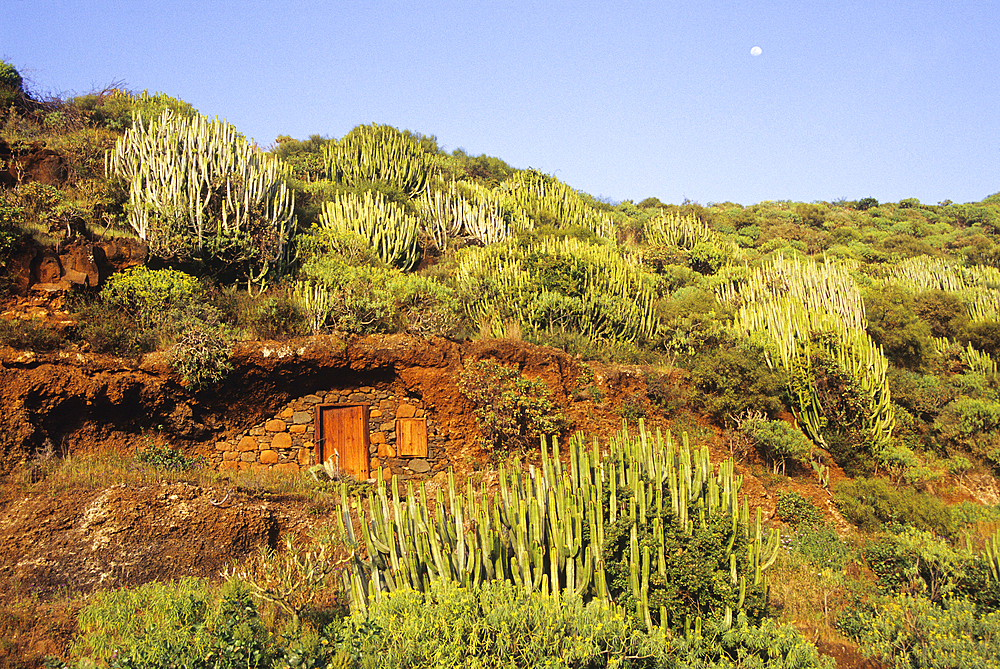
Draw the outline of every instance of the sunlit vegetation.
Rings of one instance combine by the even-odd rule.
[[[280,136],[269,150],[252,144],[229,124],[210,120],[181,99],[116,87],[64,100],[27,92],[14,65],[0,64],[0,172],[10,175],[0,193],[0,267],[27,246],[62,246],[73,238],[143,240],[150,248],[149,263],[67,296],[77,326],[57,331],[38,321],[0,322],[0,344],[43,352],[67,348],[130,357],[160,350],[193,394],[225,382],[233,342],[325,334],[405,333],[461,339],[518,339],[562,349],[579,359],[643,366],[646,394],[615,401],[630,424],[650,413],[689,420],[729,444],[731,454],[780,495],[776,516],[764,524],[736,501],[741,483],[732,460],[711,464],[706,450],[650,432],[619,435],[604,453],[575,440],[560,461],[534,452],[540,435],[567,436],[568,427],[543,384],[489,363],[468,366],[461,383],[480,420],[481,437],[498,469],[510,452],[543,459],[541,470],[499,470],[494,493],[451,481],[434,496],[390,482],[339,491],[296,483],[290,494],[329,501],[338,531],[234,565],[225,584],[195,580],[99,594],[86,602],[66,661],[84,666],[91,658],[117,667],[188,666],[567,666],[582,667],[825,666],[816,649],[795,627],[852,638],[863,652],[896,667],[996,667],[1000,602],[1000,508],[943,501],[1000,472],[1000,192],[973,203],[880,202],[870,197],[830,202],[664,203],[655,197],[609,204],[537,170],[512,167],[499,158],[443,150],[435,137],[384,125],[359,125],[341,138]],[[143,462],[66,459],[49,473],[49,486],[111,484],[111,480],[212,476],[160,445]],[[19,174],[15,156],[42,141],[66,160],[69,177],[56,187]],[[783,491],[792,481],[834,501],[824,513],[814,500]]]

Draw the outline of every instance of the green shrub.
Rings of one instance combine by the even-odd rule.
[[[838,572],[847,564],[853,554],[853,550],[839,536],[833,527],[820,522],[811,524],[800,523],[792,534],[782,535],[782,542],[786,549],[802,556],[814,567],[821,569],[831,569]]]
[[[699,633],[680,634],[671,641],[672,649],[668,663],[654,665],[675,668],[729,668],[756,667],[762,669],[833,669],[837,664],[832,658],[820,654],[816,647],[792,625],[780,625],[770,618],[757,625],[751,624],[746,616],[738,615],[733,625],[727,627],[722,620],[708,621]]]
[[[695,402],[718,422],[750,412],[759,411],[772,418],[785,407],[783,399],[787,385],[786,376],[781,370],[772,370],[768,363],[768,352],[765,346],[754,340],[746,339],[741,341],[724,343],[716,352],[699,355],[691,372],[691,382],[696,391]]]
[[[800,464],[808,463],[813,446],[812,442],[797,428],[781,420],[750,419],[743,421],[740,425],[740,431],[751,439],[760,452],[770,459],[784,463],[785,459],[789,458]]]
[[[171,669],[175,667],[231,667],[261,668],[270,667],[275,653],[267,632],[246,592],[237,587],[223,588],[221,600],[214,602],[205,581],[188,578],[168,583],[152,582],[137,588],[94,592],[78,615],[79,634],[70,646],[71,656],[81,659],[80,666],[92,666],[87,662],[100,661],[116,669]]]
[[[22,89],[23,78],[14,66],[6,61],[0,60],[0,89],[16,92]]]
[[[226,377],[232,368],[230,360],[230,334],[226,327],[216,322],[207,322],[196,319],[191,319],[168,354],[170,365],[188,388],[195,391],[216,384]]]
[[[956,528],[949,509],[939,498],[907,488],[896,489],[883,479],[858,478],[852,481],[844,481],[836,487],[835,500],[843,516],[861,529],[868,533],[878,531],[887,523],[899,523],[944,536],[951,536]]]
[[[199,282],[193,277],[182,272],[169,269],[151,270],[141,265],[112,275],[107,281],[101,291],[101,298],[111,305],[123,310],[142,326],[147,327],[163,323],[170,315],[172,310],[184,308],[191,303],[200,287]]]
[[[799,492],[780,492],[775,511],[775,517],[793,526],[814,526],[823,524],[823,515],[812,501],[804,497]]]
[[[140,463],[148,464],[157,469],[177,472],[190,470],[203,463],[204,458],[198,456],[190,457],[166,444],[150,443],[136,453],[136,458]]]
[[[432,582],[429,594],[401,589],[384,595],[372,604],[366,618],[346,618],[341,636],[354,641],[360,666],[368,668],[413,669],[420,667],[472,667],[491,668],[560,666],[587,667],[609,666],[615,658],[637,655],[644,637],[618,609],[605,607],[596,602],[585,605],[578,599],[541,596],[538,592],[528,594],[508,581],[492,581],[477,587],[462,588],[448,581]],[[663,654],[665,643],[658,651]]]
[[[0,318],[0,344],[23,350],[42,351],[52,351],[58,349],[63,342],[63,336],[52,328],[33,319],[24,319],[8,320]]]
[[[521,453],[538,446],[540,437],[555,434],[563,429],[565,420],[554,399],[551,391],[543,381],[525,377],[518,370],[491,360],[482,360],[466,366],[459,379],[459,388],[465,397],[472,403],[482,437],[483,446],[498,456],[508,452]]]
[[[896,669],[924,668],[931,669],[995,669],[1000,666],[997,650],[1000,645],[1000,611],[978,616],[974,605],[967,600],[953,599],[939,607],[925,597],[899,594],[877,603],[870,612],[862,613],[857,638],[862,653],[867,657],[875,656]]]

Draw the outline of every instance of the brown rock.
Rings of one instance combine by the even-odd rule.
[[[291,418],[294,412],[294,411],[290,406],[279,413],[279,418],[286,419]]]
[[[240,453],[236,451],[227,451],[223,453],[223,461],[235,461],[240,459]]]
[[[228,442],[222,441],[217,442],[215,449],[218,451],[226,451],[230,450],[230,446]]]
[[[273,471],[278,472],[296,474],[300,471],[298,464],[291,462],[274,465],[272,469]]]
[[[254,451],[258,449],[258,443],[256,439],[250,436],[245,436],[237,443],[237,450],[241,452]]]
[[[285,430],[287,426],[285,421],[277,419],[273,419],[267,421],[264,426],[265,431],[274,433],[281,432]]]
[[[257,460],[257,453],[252,451],[248,452],[244,452],[241,457],[241,461],[245,463],[254,462]]]
[[[383,443],[378,445],[378,455],[381,457],[396,457],[396,450],[391,446],[385,443]]]
[[[294,424],[306,424],[312,422],[313,418],[312,413],[303,411],[295,411],[293,413],[292,420]]]
[[[409,418],[414,417],[417,409],[413,406],[408,404],[400,404],[396,413],[396,418]]]
[[[277,452],[273,450],[265,450],[260,453],[260,463],[268,465],[277,464],[279,460],[279,456]]]
[[[378,431],[370,433],[370,444],[382,444],[386,443],[385,432]]]
[[[377,409],[372,409],[369,414],[370,418],[377,418],[382,416],[383,415],[382,411]]]
[[[218,466],[218,471],[222,472],[227,471],[237,471],[239,463],[232,461],[224,461]]]
[[[283,432],[275,435],[271,442],[271,449],[287,449],[292,447],[292,438],[290,434]]]
[[[300,448],[298,451],[298,464],[303,467],[308,467],[311,463],[312,450],[305,448]]]
[[[289,432],[293,434],[303,434],[307,431],[308,427],[307,425],[293,425],[289,427]]]
[[[254,463],[250,465],[250,471],[255,472],[268,471],[270,468],[270,466],[265,464],[259,463]]]

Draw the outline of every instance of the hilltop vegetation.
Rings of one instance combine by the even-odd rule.
[[[618,526],[612,586],[554,569],[553,588],[579,589],[562,609],[474,578],[466,593],[438,583],[426,600],[398,594],[374,604],[363,619],[301,618],[311,601],[284,608],[274,594],[288,583],[253,589],[279,563],[299,580],[320,552],[266,556],[221,590],[203,583],[163,586],[164,612],[215,634],[186,641],[185,651],[296,666],[374,666],[380,654],[400,659],[408,638],[428,645],[427,629],[407,628],[395,642],[386,631],[414,611],[454,621],[459,610],[487,617],[491,602],[503,600],[505,617],[531,616],[566,633],[536,647],[531,662],[560,658],[578,666],[678,666],[740,666],[751,655],[763,666],[818,666],[821,660],[800,634],[769,622],[769,614],[843,633],[894,666],[993,666],[1000,633],[1000,506],[943,502],[974,477],[992,487],[1000,466],[1000,192],[975,203],[880,203],[871,197],[831,202],[663,203],[654,197],[612,204],[587,195],[538,170],[511,167],[501,159],[442,150],[435,137],[382,125],[360,125],[340,139],[279,137],[269,150],[251,144],[231,124],[206,118],[181,99],[114,88],[68,99],[43,99],[25,90],[15,68],[0,62],[0,170],[12,182],[0,191],[0,264],[32,245],[66,245],[71,237],[139,239],[149,250],[146,263],[67,296],[76,326],[59,329],[25,319],[0,322],[0,342],[19,348],[74,348],[127,357],[162,349],[192,392],[224,380],[232,342],[327,333],[408,333],[455,338],[513,338],[561,349],[585,360],[643,366],[646,393],[619,403],[622,417],[633,421],[651,411],[695,413],[774,477],[795,476],[829,489],[841,513],[862,535],[839,537],[812,502],[791,493],[778,503],[783,548],[750,537],[750,518],[704,511],[710,484],[690,498],[702,535],[687,527],[687,505],[637,525],[635,499],[671,494],[670,487],[633,462],[621,487],[633,503],[595,496],[575,531],[595,532],[603,512],[632,519]],[[537,384],[485,366],[468,370],[464,381],[497,460],[541,434],[570,433]],[[17,157],[38,141],[59,153],[68,165],[67,179],[44,185],[17,172]],[[684,568],[654,554],[669,540],[711,584],[680,586],[666,571]],[[754,573],[763,551],[800,594],[774,586],[771,604]],[[281,648],[269,639],[257,607],[263,599],[292,625]],[[100,599],[87,608],[96,619],[77,648],[97,652],[108,613]],[[490,408],[502,398],[522,422],[507,427]],[[353,573],[369,578],[380,537],[368,542],[368,564]],[[821,614],[795,608],[814,605],[804,591],[823,592]],[[436,574],[429,543],[419,573]],[[602,629],[591,606],[616,611]],[[153,656],[178,639],[148,640]],[[404,582],[432,591],[403,566]],[[834,466],[853,478],[831,487]],[[536,579],[552,564],[535,557]],[[783,649],[773,657],[758,651],[769,645]]]

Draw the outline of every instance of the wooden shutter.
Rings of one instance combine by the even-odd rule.
[[[428,453],[426,418],[401,418],[396,420],[397,449],[400,457],[426,457]]]
[[[316,455],[317,463],[324,462],[330,458],[339,459],[340,470],[360,480],[367,480],[369,476],[369,407],[365,405],[319,405],[316,410]]]

